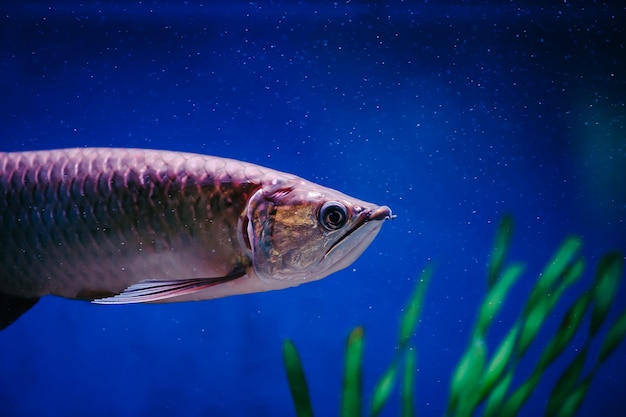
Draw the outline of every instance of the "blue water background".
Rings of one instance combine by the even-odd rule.
[[[196,303],[111,307],[47,297],[0,335],[0,416],[293,416],[294,412],[281,360],[281,344],[290,337],[301,351],[317,416],[338,416],[343,351],[347,333],[357,324],[365,327],[364,386],[367,393],[393,357],[400,313],[420,271],[432,261],[436,267],[414,343],[417,349],[416,406],[420,416],[443,416],[451,374],[467,343],[484,292],[487,257],[497,223],[506,212],[514,215],[516,229],[510,259],[527,262],[527,269],[491,333],[490,346],[511,326],[534,279],[565,236],[583,235],[587,273],[577,292],[588,286],[601,252],[626,248],[626,59],[625,10],[622,2],[447,1],[333,2],[46,2],[4,1],[0,6],[0,134],[2,151],[92,146],[122,146],[190,151],[240,159],[296,174],[363,199],[391,206],[398,219],[386,223],[374,243],[354,265],[321,281],[293,289]],[[597,374],[580,416],[616,415],[625,408],[626,348],[624,344]],[[552,384],[565,362],[560,361],[523,410],[525,416],[541,415]],[[550,332],[544,331],[521,372],[527,376]],[[626,307],[626,290],[622,285],[612,319]],[[570,360],[585,341],[582,333],[565,352]],[[399,415],[397,395],[383,415]],[[559,319],[555,314],[545,329],[553,331]],[[574,291],[566,293],[565,303],[573,301]]]

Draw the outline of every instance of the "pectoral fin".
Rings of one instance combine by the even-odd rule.
[[[215,285],[230,281],[241,277],[245,275],[245,271],[238,269],[226,276],[214,278],[199,278],[176,280],[144,280],[130,286],[121,293],[111,297],[95,299],[91,302],[98,304],[126,304],[155,302],[196,292],[201,291]]]
[[[3,330],[19,318],[23,314],[31,308],[40,298],[26,298],[14,296],[2,293],[0,293],[0,330]]]

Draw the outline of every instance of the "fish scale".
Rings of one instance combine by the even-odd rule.
[[[0,325],[2,329],[3,305],[15,308],[15,298],[34,299],[50,294],[64,297],[110,303],[179,301],[199,300],[283,288],[318,279],[348,265],[366,248],[380,228],[381,220],[391,217],[391,211],[353,198],[339,192],[304,180],[296,176],[236,160],[189,153],[138,149],[94,148],[75,148],[60,150],[0,153]],[[322,205],[332,200],[331,209],[344,210],[345,223],[338,227],[321,227],[319,215]],[[296,232],[291,228],[294,223],[302,226]],[[16,314],[6,314],[12,321]]]

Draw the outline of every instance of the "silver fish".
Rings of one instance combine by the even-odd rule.
[[[76,148],[45,151],[0,153],[0,330],[12,323],[42,296],[52,295],[104,304],[193,301],[286,288],[317,280],[346,267],[356,260],[376,236],[385,220],[393,217],[390,208],[368,203],[286,173],[235,160],[189,153],[140,149]]]

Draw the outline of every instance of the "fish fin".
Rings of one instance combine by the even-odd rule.
[[[237,269],[227,276],[212,278],[199,278],[176,280],[144,280],[130,286],[121,293],[110,297],[101,298],[92,300],[92,303],[113,305],[116,304],[126,304],[154,302],[184,295],[200,291],[215,285],[230,281],[241,277],[246,274],[244,270]]]
[[[0,292],[0,330],[3,330],[14,322],[23,314],[36,304],[39,298],[27,298],[5,294]]]

